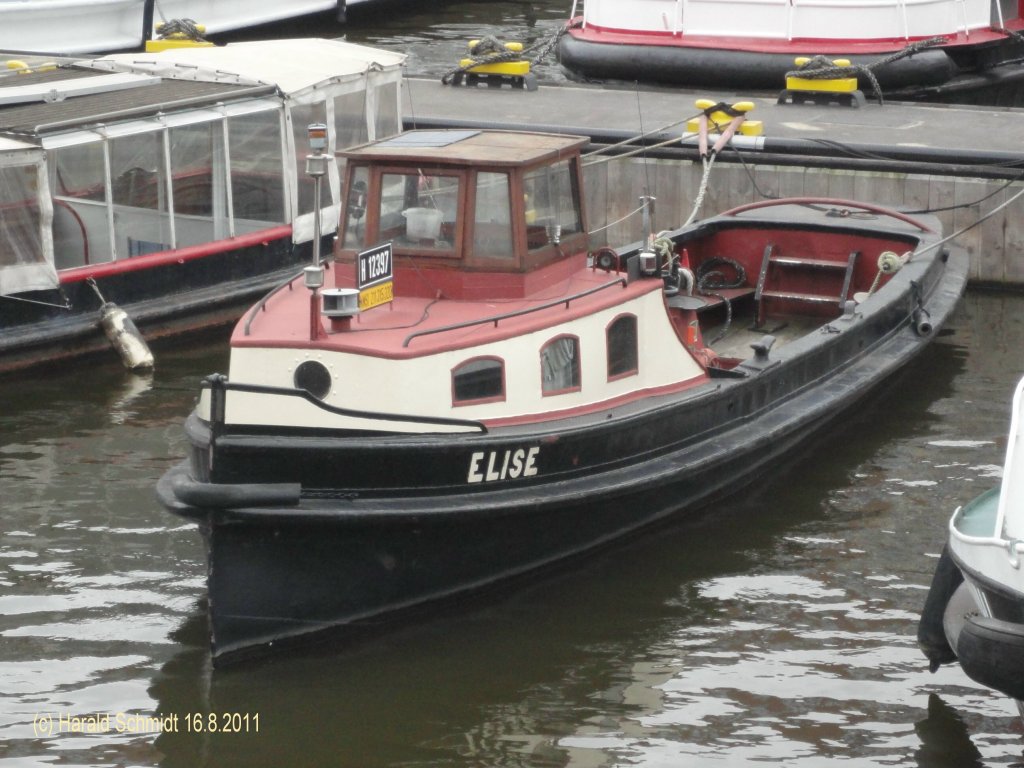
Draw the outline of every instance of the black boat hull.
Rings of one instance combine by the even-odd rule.
[[[972,680],[1018,700],[1024,700],[1024,624],[1005,621],[989,617],[971,617],[966,621],[958,639],[957,652],[961,667]]]
[[[123,309],[148,341],[233,324],[254,300],[293,276],[310,257],[311,244],[293,245],[290,227],[282,227],[254,238],[246,237],[224,242],[200,257],[188,259],[154,258],[152,265],[139,268],[123,262],[95,266],[95,289],[84,279],[64,280],[59,289],[30,292],[16,300],[0,301],[0,327],[5,328],[0,340],[0,374],[57,364],[76,358],[104,353],[112,356],[111,344],[99,326],[101,297]],[[140,264],[148,257],[135,257]]]
[[[489,585],[587,551],[679,511],[694,509],[741,489],[845,412],[929,343],[913,326],[910,295],[874,316],[860,318],[859,333],[815,335],[797,363],[750,362],[749,376],[711,381],[694,390],[645,401],[610,418],[563,420],[542,434],[511,426],[484,434],[339,436],[285,430],[227,429],[192,416],[187,426],[194,457],[165,474],[158,487],[159,500],[171,511],[199,524],[207,543],[213,655],[219,661],[271,643],[347,625],[354,626]],[[914,283],[935,330],[953,311],[966,282],[967,254],[958,249],[921,267]],[[538,474],[511,480],[509,467],[524,467],[532,451]],[[225,486],[242,495],[227,500]]]
[[[918,643],[929,660],[933,673],[942,664],[958,662],[967,676],[976,682],[1020,701],[1024,701],[1024,597],[970,568],[959,560],[947,544],[940,558],[919,622]],[[982,594],[990,615],[984,615],[973,594],[975,590]],[[958,590],[969,590],[971,597],[958,601]]]
[[[571,33],[562,37],[559,44],[559,61],[570,76],[587,81],[638,81],[688,87],[739,89],[740,93],[755,89],[778,93],[785,88],[786,74],[795,70],[794,55],[814,56],[818,52],[810,48],[799,54],[663,45],[604,43],[574,37]],[[871,69],[884,95],[892,99],[986,105],[1019,106],[1024,84],[1024,75],[1017,61],[1023,47],[1011,39],[1001,43],[962,53],[940,48],[927,49]],[[884,55],[833,54],[831,58],[847,58],[856,67],[875,65]],[[866,76],[860,74],[858,85],[864,93],[871,95],[874,85]]]

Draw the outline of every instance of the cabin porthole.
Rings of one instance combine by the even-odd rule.
[[[305,390],[318,399],[324,399],[330,391],[332,382],[331,374],[323,364],[315,361],[307,360],[300,364],[295,370],[293,380],[295,388]]]

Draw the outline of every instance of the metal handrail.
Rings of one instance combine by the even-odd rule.
[[[250,335],[250,326],[258,312],[264,309],[267,302],[275,295],[286,287],[290,286],[293,281],[304,273],[299,272],[277,286],[273,288],[258,301],[250,310],[248,314],[243,329],[244,336]]]
[[[473,420],[413,415],[408,415],[354,410],[331,405],[320,400],[306,390],[231,382],[218,373],[203,379],[201,388],[210,389],[215,398],[223,396],[223,392],[228,390],[247,393],[276,395],[301,398],[321,409],[333,414],[353,418],[397,422],[404,422],[472,428],[483,434],[489,433],[487,427],[481,422]],[[224,409],[222,403],[215,407],[211,406],[211,414],[213,422],[223,418]]]
[[[415,332],[408,335],[403,342],[403,348],[407,347],[414,338],[490,323],[496,327],[500,321],[540,311],[563,304],[568,308],[571,301],[593,294],[616,285],[621,285],[624,289],[628,284],[627,278],[620,278],[567,297],[538,306],[483,318]]]

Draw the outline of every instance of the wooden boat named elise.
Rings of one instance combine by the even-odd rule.
[[[229,375],[209,377],[186,424],[191,456],[160,479],[158,497],[171,512],[196,522],[206,542],[213,655],[218,660],[324,630],[360,625],[489,585],[591,549],[680,510],[710,503],[765,471],[924,348],[958,302],[966,280],[966,252],[943,242],[934,217],[916,218],[868,204],[800,199],[747,206],[620,250],[604,247],[590,252],[580,162],[581,137],[496,131],[415,131],[344,152],[348,191],[334,258],[259,302],[234,330]]]
[[[948,541],[940,557],[919,623],[918,641],[934,672],[942,664],[958,661],[966,674],[975,681],[1013,698],[1024,716],[1024,575],[1021,570],[1021,559],[1024,548],[1024,429],[1024,383],[1022,379],[1013,396],[1010,428],[1001,484],[955,510],[948,524]]]

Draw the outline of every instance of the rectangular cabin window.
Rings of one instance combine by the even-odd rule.
[[[38,168],[34,165],[0,166],[0,296],[27,290],[56,287],[56,277],[44,254],[42,238],[41,211],[36,197]]]
[[[366,143],[368,139],[368,127],[366,103],[367,96],[366,91],[361,89],[354,92],[340,95],[334,99],[333,109],[335,126],[336,144],[336,151]],[[336,160],[341,178],[344,178],[346,160],[336,153]]]
[[[342,239],[343,249],[362,250],[367,246],[366,233],[367,196],[369,180],[369,174],[366,166],[357,166],[352,168],[348,186],[346,204],[342,211],[341,227],[343,232]]]
[[[568,159],[553,165],[541,167],[525,174],[524,185],[528,249],[535,250],[551,245],[554,241],[580,232],[582,228],[578,189],[574,165]]]
[[[177,245],[182,248],[228,237],[228,209],[222,123],[217,121],[191,124],[170,128],[168,134]]]
[[[376,91],[376,113],[374,117],[375,141],[390,137],[399,133],[401,128],[398,110],[398,82],[391,82],[378,85]]]
[[[54,209],[52,229],[56,269],[63,269],[112,261],[113,257],[108,216],[105,177],[104,145],[100,140],[54,149],[50,155]]]
[[[174,248],[169,205],[162,130],[116,137],[109,141],[111,185],[111,199],[114,209],[114,233],[116,254],[119,258],[138,256]]]
[[[485,259],[511,259],[514,255],[511,222],[511,201],[508,173],[479,172],[476,181],[475,217],[473,235],[473,257]]]
[[[460,178],[456,176],[436,175],[420,171],[406,174],[386,173],[381,176],[380,241],[393,240],[396,249],[425,252],[437,255],[453,255],[455,247]]]
[[[284,184],[280,114],[272,109],[261,112],[232,116],[228,121],[232,202],[236,233],[240,234],[285,223]]]
[[[458,405],[503,399],[504,395],[504,363],[498,358],[478,358],[461,364],[452,370],[453,405]]]

